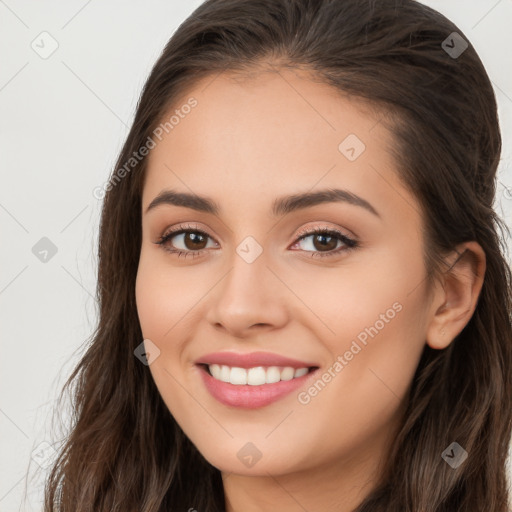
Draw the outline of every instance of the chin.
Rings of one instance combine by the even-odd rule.
[[[303,457],[298,456],[296,449],[280,449],[268,442],[265,444],[263,439],[261,443],[237,439],[234,439],[222,446],[217,445],[216,450],[210,445],[205,451],[199,450],[204,458],[213,466],[222,472],[253,476],[278,476],[307,468],[305,460],[309,460],[305,453]]]

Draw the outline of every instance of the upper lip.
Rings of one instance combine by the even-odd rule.
[[[261,352],[241,353],[227,352],[216,352],[205,355],[196,360],[196,364],[215,364],[224,365],[232,367],[249,368],[260,366],[277,366],[297,368],[303,368],[316,367],[315,363],[306,362],[293,359],[280,355],[268,352]]]

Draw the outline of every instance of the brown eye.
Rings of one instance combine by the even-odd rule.
[[[334,256],[342,252],[347,251],[358,246],[358,242],[335,230],[329,229],[318,228],[310,231],[302,232],[298,240],[294,243],[293,247],[297,247],[305,252],[310,252],[312,257]]]
[[[181,228],[167,233],[161,237],[157,244],[162,246],[166,250],[172,253],[178,253],[178,255],[196,255],[208,247],[208,242],[212,241],[211,247],[216,245],[208,234],[200,230],[191,228],[181,227]]]
[[[183,241],[187,249],[194,250],[199,250],[204,249],[207,241],[207,237],[197,232],[185,232]]]
[[[327,236],[322,234],[318,234],[313,236],[313,244],[314,248],[320,251],[328,250],[332,250],[337,249],[338,239],[332,236]]]

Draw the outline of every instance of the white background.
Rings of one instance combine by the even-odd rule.
[[[44,441],[53,442],[50,425],[52,407],[64,381],[77,361],[84,341],[91,335],[97,321],[95,300],[97,239],[101,204],[93,195],[93,190],[107,180],[130,125],[138,96],[152,66],[175,29],[202,1],[131,1],[30,1],[0,0],[0,120],[1,155],[0,221],[2,227],[0,273],[1,340],[0,381],[0,511],[42,510],[40,484],[45,473],[34,473],[39,466],[31,460],[32,451]],[[512,132],[512,30],[512,0],[430,0],[425,3],[440,11],[457,24],[476,48],[493,83],[497,97],[504,142],[496,209],[511,225],[512,195],[511,136]],[[46,30],[58,43],[57,51],[43,60],[30,46]],[[46,263],[40,262],[31,249],[43,237],[50,238],[58,252]]]

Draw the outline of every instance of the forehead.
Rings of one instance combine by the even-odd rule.
[[[379,204],[391,201],[406,213],[414,199],[398,180],[395,163],[389,151],[393,139],[374,109],[360,100],[346,97],[329,85],[311,79],[311,75],[302,71],[281,70],[277,72],[262,72],[245,78],[227,73],[204,78],[186,91],[163,118],[163,124],[174,115],[174,122],[162,132],[161,140],[150,153],[142,204],[146,206],[163,188],[176,188],[187,191],[249,204],[257,197],[258,205],[269,204],[275,196],[319,188],[342,186]],[[196,102],[194,108],[184,108],[192,99]]]

